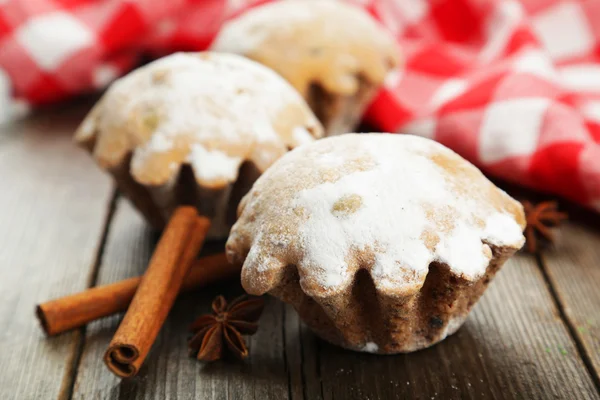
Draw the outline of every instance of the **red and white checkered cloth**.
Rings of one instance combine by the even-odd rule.
[[[455,150],[491,175],[533,188],[558,194],[600,211],[600,0],[362,0],[353,0],[378,19],[394,33],[404,53],[405,67],[389,80],[370,108],[366,118],[383,131],[412,133],[432,138]],[[74,94],[102,87],[134,66],[142,54],[158,55],[177,50],[206,49],[225,18],[266,0],[0,0],[0,122],[22,113],[32,105],[55,101]]]

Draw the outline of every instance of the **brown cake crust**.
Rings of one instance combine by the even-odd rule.
[[[502,264],[523,245],[524,214],[521,205],[489,182],[478,170],[456,154],[434,142],[408,135],[350,134],[322,140],[296,150],[283,157],[261,177],[240,204],[238,221],[233,228],[226,246],[229,261],[243,263],[242,284],[250,294],[269,293],[293,305],[307,325],[326,341],[351,349],[385,354],[414,351],[435,344],[457,330]],[[398,186],[394,179],[412,184]]]
[[[316,300],[301,291],[297,269],[291,266],[286,269],[279,285],[272,289],[268,293],[293,306],[303,321],[321,338],[331,343],[351,350],[387,354],[406,353],[430,347],[456,332],[462,325],[471,309],[481,296],[492,279],[507,259],[514,254],[513,250],[492,247],[494,256],[483,276],[474,282],[458,277],[450,272],[446,265],[435,263],[430,265],[428,274],[422,287],[415,286],[415,292],[404,296],[385,295],[376,291],[371,277],[362,269],[356,276],[351,289],[333,296]]]
[[[323,136],[323,128],[304,101],[288,83],[264,66],[237,55],[205,52],[201,53],[177,53],[148,64],[115,81],[78,128],[75,138],[78,143],[91,152],[97,163],[114,177],[119,188],[154,227],[161,229],[177,206],[182,204],[195,205],[201,214],[212,218],[210,237],[226,237],[230,227],[235,220],[235,209],[241,198],[260,174],[289,149]]]
[[[213,50],[241,54],[273,69],[286,79],[301,93],[325,127],[328,135],[351,132],[359,122],[363,112],[390,71],[399,66],[399,51],[393,37],[369,15],[358,7],[340,2],[318,1],[284,1],[271,3],[254,8],[231,20],[223,27],[212,46]]]

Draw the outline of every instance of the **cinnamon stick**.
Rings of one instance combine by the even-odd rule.
[[[52,300],[38,305],[36,309],[36,314],[45,333],[49,336],[56,335],[80,327],[97,319],[127,310],[143,277],[134,277],[116,283],[94,287],[79,293]],[[191,268],[182,285],[181,292],[189,291],[209,284],[234,277],[240,273],[240,266],[229,264],[224,253],[220,253],[194,260]]]
[[[173,215],[162,236],[125,316],[105,354],[104,361],[110,371],[120,377],[131,377],[137,374],[170,310],[196,255],[201,248],[211,222],[206,217],[198,217],[194,207],[179,207]]]

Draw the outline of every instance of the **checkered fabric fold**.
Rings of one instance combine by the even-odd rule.
[[[410,133],[432,138],[455,150],[490,175],[536,189],[557,194],[600,211],[600,0],[569,1],[557,0],[352,0],[381,22],[396,36],[404,55],[405,65],[389,79],[364,117],[382,131]],[[224,20],[266,0],[136,0],[0,0],[0,123],[22,114],[33,106],[103,87],[136,65],[142,56],[157,56],[178,50],[206,50]]]

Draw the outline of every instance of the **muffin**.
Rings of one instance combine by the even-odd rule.
[[[212,45],[213,50],[241,54],[268,66],[283,76],[301,93],[324,126],[328,135],[352,132],[360,120],[361,116],[389,72],[398,67],[399,55],[395,39],[368,14],[360,8],[340,2],[318,1],[280,1],[253,8],[228,22],[222,29]]]
[[[452,151],[433,141],[410,135],[348,134],[317,141],[294,150],[281,158],[258,179],[238,207],[239,219],[233,227],[226,246],[230,262],[243,263],[242,284],[248,293],[259,295],[269,293],[293,305],[305,323],[318,335],[329,342],[354,350],[386,354],[415,351],[433,345],[456,331],[503,263],[523,245],[525,221],[521,205],[491,183],[472,165]]]
[[[200,214],[213,218],[209,238],[226,237],[235,216],[236,205],[259,175],[289,149],[323,136],[323,128],[299,94],[284,80],[266,67],[238,55],[206,53],[178,53],[158,60],[136,70],[114,82],[84,120],[76,132],[76,141],[89,150],[98,164],[114,177],[121,192],[128,197],[149,222],[158,229],[163,228],[172,211],[180,204],[196,205]]]

